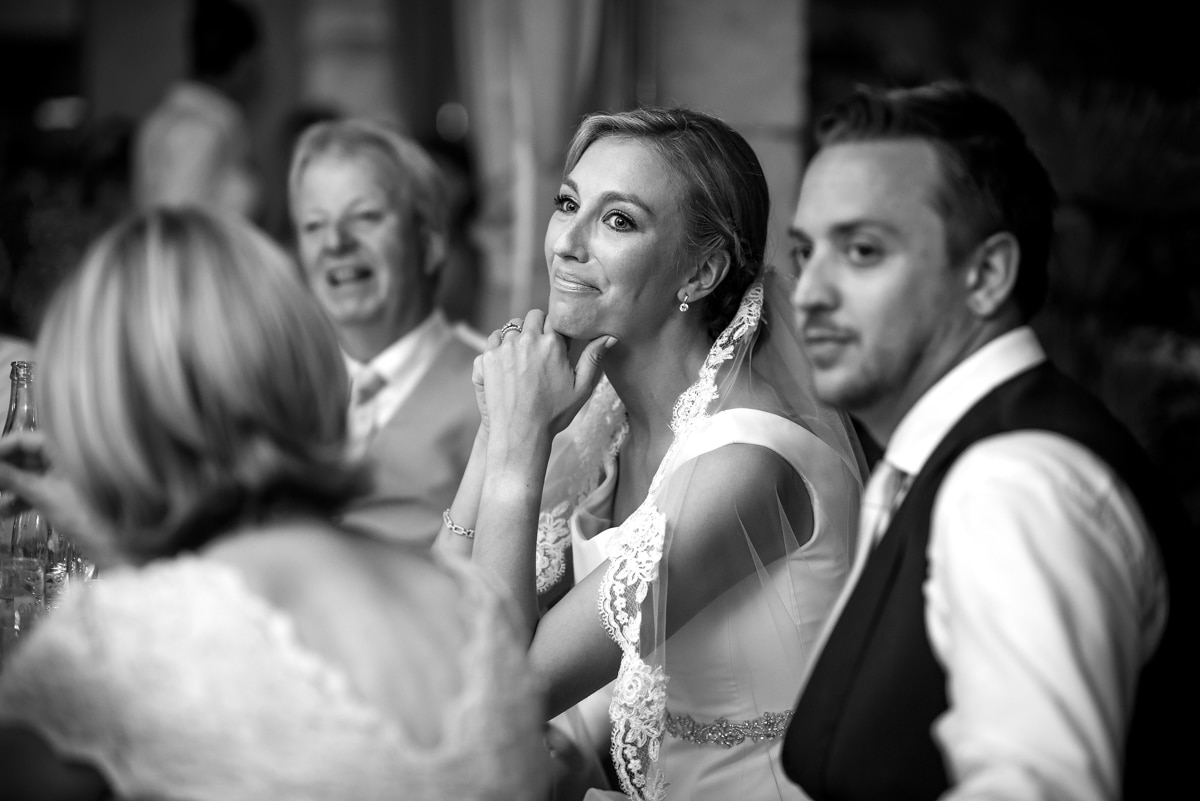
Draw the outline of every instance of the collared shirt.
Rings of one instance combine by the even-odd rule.
[[[371,369],[387,382],[367,403],[369,424],[359,430],[359,440],[354,444],[361,448],[366,446],[374,432],[383,427],[412,394],[428,371],[448,340],[456,337],[475,344],[472,332],[459,325],[451,325],[440,310],[436,310],[416,327],[379,353],[365,365],[343,353],[352,386],[362,370]]]
[[[925,585],[926,623],[934,653],[947,672],[949,708],[935,723],[934,735],[944,754],[954,788],[943,799],[1117,799],[1120,795],[1120,767],[1138,670],[1158,643],[1166,618],[1166,583],[1158,555],[1133,494],[1109,466],[1073,440],[1045,431],[1021,431],[990,437],[974,444],[952,465],[935,498],[928,549],[930,572]],[[938,444],[971,407],[1000,384],[1046,359],[1031,328],[1019,328],[994,340],[963,361],[923,395],[898,425],[883,457],[910,475],[918,474]]]
[[[236,215],[250,216],[256,208],[259,198],[259,187],[250,166],[250,140],[243,114],[231,100],[210,87],[196,82],[182,81],[172,87],[164,101],[148,115],[139,128],[134,153],[134,200],[142,208],[159,205],[175,206],[189,204],[203,205]]]

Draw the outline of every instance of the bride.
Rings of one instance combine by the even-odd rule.
[[[573,139],[544,243],[551,288],[547,312],[536,310],[494,332],[474,368],[483,421],[464,480],[436,547],[466,553],[497,576],[523,612],[533,673],[546,694],[550,714],[585,712],[604,700],[613,767],[623,793],[635,799],[684,798],[803,799],[779,768],[779,747],[815,640],[846,577],[863,475],[861,452],[847,421],[816,402],[789,319],[785,279],[763,267],[770,200],[761,166],[746,141],[719,119],[687,109],[642,109],[586,118]]]

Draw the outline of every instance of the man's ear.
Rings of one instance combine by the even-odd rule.
[[[1017,240],[1011,233],[1001,232],[992,235],[977,247],[965,274],[968,307],[976,316],[986,319],[994,317],[1007,307],[1007,303],[1013,294],[1019,270],[1020,250]]]
[[[425,235],[425,258],[423,267],[425,275],[432,276],[439,272],[446,257],[446,240],[444,235],[437,232],[427,231]]]
[[[690,302],[697,301],[709,295],[725,277],[731,265],[731,260],[727,250],[722,249],[709,254],[695,269],[687,281],[678,292],[679,300],[684,300],[685,293]]]

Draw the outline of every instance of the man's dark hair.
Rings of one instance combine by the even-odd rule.
[[[986,238],[1001,231],[1011,233],[1019,243],[1020,257],[1014,299],[1024,320],[1030,318],[1044,303],[1048,282],[1048,266],[1056,195],[1047,172],[1011,115],[999,104],[964,84],[947,81],[907,89],[860,88],[818,120],[816,131],[818,146],[867,141],[912,139],[928,141],[937,152],[942,180],[931,201],[946,223],[948,255],[955,264]]]
[[[188,32],[192,75],[199,77],[219,77],[227,75],[242,58],[259,46],[261,36],[260,23],[254,12],[246,6],[232,0],[193,0]]]

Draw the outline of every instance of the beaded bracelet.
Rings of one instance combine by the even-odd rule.
[[[475,530],[463,527],[453,522],[451,518],[449,507],[443,513],[442,518],[445,525],[451,532],[469,539],[473,539],[475,535]]]

